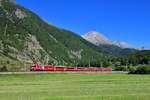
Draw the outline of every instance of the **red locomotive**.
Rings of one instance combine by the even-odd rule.
[[[95,72],[93,71],[107,72],[111,72],[112,70],[112,68],[103,68],[89,67],[72,67],[58,66],[54,66],[46,65],[42,66],[37,64],[32,66],[31,66],[30,70],[33,71],[88,71]]]

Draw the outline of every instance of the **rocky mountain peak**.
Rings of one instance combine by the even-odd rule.
[[[97,45],[102,44],[110,44],[108,45],[113,44],[111,42],[107,37],[100,33],[98,32],[92,31],[90,32],[89,32],[81,37],[85,38],[84,39],[92,43]]]
[[[122,41],[113,41],[109,39],[101,33],[93,31],[91,32],[89,32],[82,36],[84,39],[96,45],[104,44],[105,45],[112,45],[117,46],[121,48],[133,48],[131,45],[126,42]]]

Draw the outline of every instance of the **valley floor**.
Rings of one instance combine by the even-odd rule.
[[[149,100],[150,96],[150,75],[130,75],[126,74],[110,73],[48,73],[46,74],[28,74],[6,75],[0,75],[0,100]]]

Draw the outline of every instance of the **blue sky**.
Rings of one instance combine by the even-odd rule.
[[[62,28],[68,29],[81,35],[86,33],[90,31],[97,31],[102,33],[106,36],[112,40],[118,40],[125,41],[138,48],[143,46],[146,48],[150,48],[150,38],[149,40],[150,34],[150,0],[17,0],[18,3],[27,8],[31,10],[37,14],[43,19],[52,24]]]

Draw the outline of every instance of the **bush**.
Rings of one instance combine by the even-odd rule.
[[[4,67],[0,68],[0,72],[7,72],[8,70],[6,66],[2,66]]]
[[[126,66],[116,66],[115,69],[115,71],[127,71],[127,70]]]
[[[138,67],[134,70],[130,70],[129,74],[150,74],[150,66],[141,66],[139,67]]]
[[[128,69],[129,72],[134,72],[136,69],[136,67],[134,66],[130,66]]]

